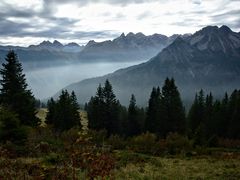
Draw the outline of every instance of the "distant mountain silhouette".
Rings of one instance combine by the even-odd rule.
[[[18,55],[23,64],[26,69],[30,70],[33,68],[39,68],[53,66],[70,64],[84,62],[90,62],[92,63],[101,61],[102,62],[124,62],[134,61],[145,60],[155,55],[165,47],[171,43],[176,38],[181,35],[174,35],[170,37],[158,34],[147,36],[141,33],[134,34],[130,33],[125,36],[124,34],[111,41],[96,42],[92,40],[88,42],[86,46],[80,46],[76,43],[73,42],[65,45],[56,40],[52,42],[48,41],[44,41],[37,45],[30,45],[29,47],[9,46],[0,46],[0,51],[1,63],[3,58],[7,53],[8,49],[14,49]]]
[[[89,100],[90,96],[94,94],[99,83],[103,83],[107,79],[109,79],[115,89],[117,95],[122,103],[127,104],[132,93],[136,95],[137,99],[140,104],[146,104],[152,86],[162,85],[163,81],[166,77],[174,77],[179,88],[182,94],[185,99],[193,99],[194,93],[202,88],[208,91],[211,91],[218,96],[223,95],[224,92],[240,87],[240,33],[234,32],[226,26],[219,27],[215,26],[208,26],[191,35],[185,36],[177,36],[173,43],[172,43],[155,56],[145,63],[119,70],[113,73],[101,77],[84,80],[80,82],[72,84],[65,88],[69,90],[74,90],[77,94],[80,101],[84,102]]]
[[[86,46],[79,55],[80,59],[94,60],[97,59],[105,59],[121,61],[138,60],[143,60],[148,59],[156,54],[164,48],[173,42],[179,35],[175,35],[168,37],[164,35],[159,34],[155,34],[147,36],[142,33],[137,33],[135,34],[131,32],[126,35],[123,32],[118,38],[98,43],[92,40],[88,42]]]

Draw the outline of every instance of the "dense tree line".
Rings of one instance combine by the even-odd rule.
[[[189,112],[188,119],[188,123],[190,132],[189,132],[192,137],[197,136],[202,138],[198,140],[203,141],[215,136],[233,139],[240,139],[240,133],[239,135],[240,129],[240,90],[234,90],[230,96],[226,93],[223,99],[214,101],[212,94],[213,93],[207,94],[205,98],[203,90],[196,94],[194,102]]]
[[[136,99],[134,95],[131,96],[129,106],[127,109],[121,106],[114,93],[111,85],[108,79],[105,83],[105,87],[101,87],[101,83],[99,86],[95,95],[86,106],[89,118],[89,128],[97,130],[103,129],[107,130],[108,134],[118,134],[126,136],[132,136],[140,134],[147,131],[156,134],[160,137],[166,137],[169,132],[176,132],[180,134],[188,135],[196,141],[196,144],[203,145],[215,137],[231,138],[233,139],[240,138],[239,131],[240,133],[240,90],[234,90],[229,99],[227,92],[222,100],[214,100],[212,93],[210,93],[205,96],[203,90],[197,93],[187,116],[185,114],[185,110],[177,87],[173,78],[172,79],[166,78],[163,87],[153,87],[148,103],[148,107],[145,109],[140,109],[136,104]]]
[[[109,134],[122,134],[126,136],[131,136],[140,134],[146,131],[152,132],[164,137],[170,132],[174,132],[185,133],[185,113],[179,93],[175,84],[174,79],[169,79],[167,78],[164,85],[162,89],[154,87],[151,93],[147,110],[137,107],[136,100],[134,95],[131,96],[129,106],[126,112],[125,108],[121,106],[114,93],[113,92],[110,82],[107,79],[103,88],[100,84],[94,97],[92,97],[87,106],[88,117],[89,121],[89,128],[98,130],[102,129],[106,129]],[[124,115],[125,112],[127,115]]]

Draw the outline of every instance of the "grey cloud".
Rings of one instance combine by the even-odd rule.
[[[152,2],[167,2],[164,0],[67,0],[69,1],[65,0],[45,0],[45,3],[49,4],[50,2],[51,4],[58,3],[64,4],[69,3],[77,3],[83,5],[85,5],[91,3],[98,3],[115,4],[121,5],[134,4],[138,4]]]
[[[11,21],[4,19],[0,18],[0,36],[18,36],[22,33],[25,28],[29,28],[32,26],[27,23],[20,23],[14,22],[14,23]]]
[[[152,15],[153,14],[149,11],[146,11],[142,13],[136,18],[139,20],[146,18]]]
[[[200,5],[202,2],[202,0],[189,0],[194,4]]]
[[[117,13],[114,18],[119,20],[122,19],[120,20],[126,19],[126,15],[125,15],[122,13]]]
[[[224,24],[230,27],[231,28],[236,29],[240,29],[240,18],[239,13],[240,15],[240,10],[230,10],[224,13],[220,13],[215,15],[213,15],[210,17],[212,21],[213,22],[218,25],[220,25]],[[236,18],[232,20],[230,18],[232,17],[236,17]]]
[[[59,38],[63,38],[76,39],[85,38],[92,39],[115,37],[119,34],[119,32],[111,31],[112,30],[96,31],[87,31],[89,32],[83,31],[71,31],[71,27],[67,27],[68,23],[64,17],[60,22],[58,18],[59,24],[57,25],[59,25],[61,22],[62,26],[57,26],[42,31],[30,32],[26,31],[27,28],[37,28],[27,23],[23,23],[11,22],[11,21],[0,18],[0,37],[4,37],[8,36],[15,37],[25,37],[23,36],[32,37],[37,37],[54,38],[58,39]]]
[[[232,16],[237,17],[235,16],[240,15],[240,10],[229,10],[228,12],[222,13],[216,15],[212,15],[211,17],[213,20],[217,20],[230,17]]]
[[[62,18],[58,18],[54,16],[54,11],[55,7],[53,5],[47,4],[44,3],[44,7],[42,11],[38,12],[34,11],[31,9],[24,9],[20,10],[13,7],[8,4],[4,4],[5,8],[4,9],[0,9],[0,36],[4,37],[5,36],[9,36],[20,37],[25,36],[40,37],[44,37],[48,38],[52,36],[56,36],[56,37],[67,32],[68,31],[72,33],[68,35],[74,34],[69,30],[75,23],[80,21],[80,19],[76,20],[77,19]],[[54,26],[50,29],[45,31],[41,31],[39,32],[38,30],[44,27],[44,28],[48,28],[49,23]],[[28,23],[20,23],[17,18],[22,18],[28,21],[30,22]],[[38,23],[38,19],[44,19],[46,22],[46,24]],[[36,29],[36,32],[29,32],[28,33],[27,28]],[[13,17],[17,19],[15,20],[9,20],[7,19],[11,17]]]
[[[200,21],[196,18],[185,18],[187,19],[183,19],[183,20],[171,23],[170,24],[170,25],[183,26],[187,26],[200,27],[198,25],[198,21]]]

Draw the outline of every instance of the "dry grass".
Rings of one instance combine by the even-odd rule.
[[[46,116],[48,111],[47,108],[41,108],[39,109],[38,110],[36,116],[38,118],[41,120],[41,125],[39,126],[46,126],[45,119],[46,121]]]
[[[220,159],[209,156],[204,157],[186,158],[180,158],[176,157],[172,158],[160,157],[156,157],[150,161],[142,163],[130,163],[116,171],[115,175],[116,179],[146,179],[152,180],[167,179],[214,179],[240,179],[240,159]]]

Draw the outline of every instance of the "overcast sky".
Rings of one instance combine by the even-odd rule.
[[[73,42],[72,41],[83,44],[92,39],[99,41],[116,38],[122,33],[135,32],[133,33],[142,32],[147,35],[158,33],[168,35],[176,34],[193,33],[203,27],[209,25],[215,25],[220,26],[224,24],[228,26],[233,30],[239,32],[240,30],[240,0],[0,0],[0,44],[5,45],[17,45],[26,46],[38,43],[44,40],[52,40],[56,39],[63,43]]]

